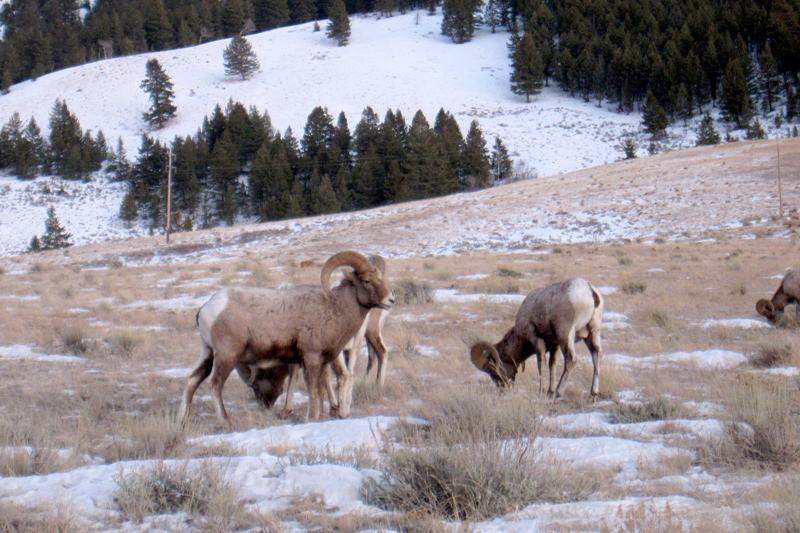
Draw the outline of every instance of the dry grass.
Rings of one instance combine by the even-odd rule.
[[[226,529],[231,530],[244,526],[247,516],[240,500],[234,488],[222,480],[222,472],[217,468],[205,463],[199,470],[189,469],[185,463],[177,464],[156,463],[154,466],[120,473],[116,481],[118,487],[114,496],[114,501],[125,518],[139,522],[148,516],[182,512],[197,520],[210,530]]]
[[[784,380],[775,380],[752,375],[744,375],[735,381],[730,393],[727,406],[731,419],[727,427],[727,437],[721,446],[719,456],[721,460],[734,464],[754,464],[781,471],[800,463],[800,417],[797,413],[800,405],[800,394],[796,387],[788,385]]]
[[[601,401],[594,403],[588,392],[592,367],[585,345],[578,345],[577,365],[567,385],[565,398],[556,402],[540,397],[534,359],[529,361],[513,390],[499,391],[469,363],[468,345],[479,338],[496,342],[513,323],[518,303],[431,301],[426,292],[453,287],[468,293],[484,280],[504,293],[511,282],[520,294],[570,276],[584,276],[596,286],[618,288],[604,296],[606,311],[624,314],[631,327],[603,331],[603,353],[622,353],[632,357],[715,348],[746,353],[758,367],[798,366],[797,331],[774,328],[752,329],[697,325],[708,318],[757,318],[753,303],[774,293],[776,264],[798,254],[797,246],[787,239],[726,239],[720,234],[715,242],[690,241],[609,245],[562,245],[515,253],[486,253],[438,258],[391,259],[388,264],[396,293],[410,279],[408,303],[399,303],[386,322],[385,337],[390,349],[387,387],[376,388],[373,376],[362,378],[367,358],[360,360],[352,416],[380,414],[421,416],[432,422],[427,431],[405,433],[406,442],[422,445],[429,458],[445,461],[445,473],[454,481],[466,474],[523,483],[504,467],[502,453],[491,445],[492,439],[539,435],[541,416],[606,410],[621,391],[635,391],[645,404],[670,399],[638,416],[677,417],[684,402],[724,403],[732,421],[756,421],[762,428],[779,427],[784,433],[765,438],[780,443],[800,442],[789,422],[766,409],[770,402],[782,402],[786,412],[797,412],[792,388],[764,393],[746,419],[745,401],[732,396],[737,376],[753,370],[750,366],[718,372],[688,367],[616,367],[601,359]],[[169,266],[117,266],[98,269],[56,268],[44,261],[23,272],[8,266],[0,279],[0,335],[3,347],[23,342],[40,354],[79,353],[84,361],[73,363],[0,360],[4,378],[16,386],[0,390],[0,446],[29,446],[35,453],[0,460],[8,475],[40,474],[73,468],[89,457],[107,462],[132,458],[174,458],[235,455],[237,450],[186,449],[186,438],[225,430],[214,417],[206,383],[198,391],[190,427],[180,431],[173,420],[185,379],[169,377],[160,371],[192,367],[200,351],[192,305],[183,307],[172,302],[209,295],[222,285],[282,286],[318,282],[319,268],[302,268],[299,259],[324,260],[324,254],[306,254],[294,261],[256,257]],[[233,508],[219,514],[235,515],[232,522],[279,531],[284,520],[296,518],[304,525],[324,530],[401,529],[396,519],[357,516],[327,516],[327,511],[298,512],[293,515],[238,516]],[[246,386],[233,374],[225,388],[225,401],[238,431],[280,423],[274,413],[259,410]],[[746,476],[756,464],[781,473],[795,465],[791,454],[764,460],[714,450],[701,464]],[[579,498],[594,490],[598,499],[615,493],[603,472],[597,484],[580,485],[580,475],[567,469],[529,471],[529,475],[562,478],[566,499]],[[471,472],[441,445],[472,447],[472,452],[489,454],[495,472]],[[642,484],[689,469],[687,456],[679,455],[663,464],[640,463]],[[675,519],[655,509],[623,509],[622,523],[671,527]],[[436,531],[441,523],[424,520],[413,513],[398,515],[404,531]],[[284,458],[288,461],[369,464],[363,457],[322,455]],[[518,500],[484,511],[476,504],[461,505],[457,514],[493,515],[525,504]],[[428,464],[423,456],[399,459],[413,474]],[[564,501],[539,492],[534,485],[527,501]],[[526,463],[537,463],[529,452],[508,457]],[[624,290],[630,280],[646,288],[640,292]],[[51,450],[73,450],[67,459]],[[746,449],[744,441],[733,441],[733,448]]]
[[[78,533],[84,530],[79,521],[76,512],[66,504],[57,503],[42,509],[34,508],[17,504],[0,502],[0,532],[17,532],[62,533]]]

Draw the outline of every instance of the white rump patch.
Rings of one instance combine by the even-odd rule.
[[[201,309],[198,319],[198,323],[200,335],[203,341],[215,351],[215,348],[212,341],[211,330],[218,317],[227,307],[229,299],[228,289],[223,289],[214,295]]]

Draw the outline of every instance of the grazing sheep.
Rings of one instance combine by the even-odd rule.
[[[352,389],[354,382],[355,371],[362,340],[366,338],[370,349],[376,353],[379,362],[377,380],[379,385],[384,385],[387,350],[381,335],[381,329],[389,310],[376,308],[370,310],[366,319],[357,333],[347,344],[340,355],[326,367],[326,384],[331,413],[344,418],[349,416],[352,403]],[[254,368],[245,375],[239,372],[240,377],[252,388],[257,400],[267,408],[271,407],[277,397],[282,391],[287,374],[270,369]],[[288,372],[288,382],[283,415],[286,416],[292,412],[293,408],[294,395],[299,378],[300,367],[296,365]],[[381,256],[373,255],[369,257],[369,262],[385,276],[386,262]],[[338,396],[334,394],[329,377],[331,366],[337,378]],[[372,362],[370,360],[367,369],[368,373]]]
[[[766,318],[771,324],[777,325],[787,305],[795,304],[795,318],[800,323],[800,268],[793,268],[783,278],[779,287],[771,299],[759,299],[756,304],[756,309],[758,313]]]
[[[217,416],[222,422],[231,423],[221,398],[225,380],[235,368],[244,379],[254,383],[263,376],[252,372],[253,367],[262,369],[279,368],[284,365],[303,364],[309,396],[307,419],[317,420],[322,413],[323,367],[339,355],[344,347],[360,328],[371,308],[390,309],[394,302],[393,295],[381,272],[359,253],[349,251],[338,253],[327,260],[321,272],[321,287],[298,287],[287,290],[273,290],[258,288],[227,288],[216,293],[199,311],[197,317],[202,344],[202,354],[190,375],[183,393],[179,417],[185,422],[188,418],[190,405],[194,394],[201,382],[211,375],[212,393]],[[337,287],[330,289],[330,278],[333,271],[345,265],[353,268]],[[279,388],[283,380],[275,380]]]
[[[599,395],[599,359],[601,355],[601,325],[604,306],[602,297],[589,282],[581,278],[572,278],[535,291],[527,296],[519,309],[514,326],[508,331],[500,342],[494,345],[484,341],[474,344],[471,349],[471,360],[478,369],[489,374],[497,386],[506,386],[514,381],[517,373],[523,366],[526,359],[536,353],[541,386],[541,365],[546,352],[550,354],[549,366],[550,374],[548,394],[555,392],[557,397],[562,395],[569,373],[574,365],[575,339],[584,339],[591,354],[594,372],[590,391],[592,395]],[[559,349],[564,355],[564,369],[554,392],[553,386],[555,366]]]

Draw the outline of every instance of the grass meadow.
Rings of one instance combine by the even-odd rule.
[[[797,379],[763,372],[771,368],[800,366],[800,329],[735,327],[706,320],[757,319],[755,301],[772,295],[787,267],[797,266],[800,249],[794,239],[720,237],[713,240],[541,246],[526,250],[387,260],[387,272],[398,293],[398,303],[386,322],[384,335],[390,349],[387,385],[380,391],[364,374],[365,360],[360,360],[352,417],[380,414],[421,416],[432,422],[425,435],[410,430],[401,438],[419,452],[392,453],[384,466],[396,483],[365,495],[368,501],[390,503],[400,514],[394,517],[331,516],[315,511],[315,502],[296,502],[293,510],[255,517],[244,514],[233,496],[209,474],[195,482],[214,494],[204,505],[187,511],[232,517],[225,527],[212,520],[203,527],[210,530],[258,528],[281,532],[281,523],[292,518],[325,531],[356,531],[370,527],[422,531],[444,530],[433,518],[467,522],[496,516],[522,505],[513,498],[523,493],[527,501],[564,501],[673,493],[657,481],[672,472],[679,476],[698,465],[721,477],[774,472],[770,486],[740,496],[752,509],[741,531],[797,531],[800,394]],[[214,415],[207,382],[197,391],[190,426],[181,429],[175,418],[185,380],[178,371],[192,367],[200,352],[195,313],[205,299],[223,286],[282,287],[319,281],[319,262],[303,267],[303,256],[265,260],[245,252],[239,257],[156,266],[56,264],[45,255],[30,267],[16,269],[13,262],[0,273],[0,346],[29,345],[35,353],[77,356],[80,360],[0,359],[5,385],[0,393],[0,476],[21,476],[66,471],[85,464],[125,460],[182,458],[202,453],[185,445],[188,437],[226,431]],[[512,324],[520,302],[486,298],[463,302],[436,299],[436,289],[455,289],[464,294],[526,294],[532,290],[574,276],[585,277],[604,292],[606,313],[617,318],[603,333],[603,353],[636,357],[717,349],[741,352],[750,362],[735,368],[708,370],[692,365],[616,366],[601,359],[601,401],[593,402],[588,393],[592,366],[583,344],[563,399],[555,401],[539,395],[535,365],[531,360],[511,391],[497,391],[469,362],[468,348],[477,338],[497,342]],[[485,470],[473,472],[465,458],[482,456],[501,439],[523,435],[576,436],[539,422],[545,415],[602,411],[622,422],[712,416],[729,425],[725,440],[687,444],[693,452],[659,465],[641,465],[642,482],[623,489],[608,482],[610,472],[578,472],[552,461],[532,460],[533,475],[521,481],[513,464],[487,464]],[[225,402],[237,431],[285,423],[277,410],[263,411],[234,373],[225,386]],[[51,509],[45,515],[9,504],[0,510],[0,530],[70,530],[70,509]],[[623,511],[627,531],[681,531],[671,511],[641,506]],[[134,517],[155,511],[141,504],[147,479],[121,482],[120,504]],[[489,488],[486,494],[449,493],[444,487],[419,486],[419,471],[435,466],[451,485]],[[704,516],[693,522],[696,531],[715,531],[717,516]],[[624,392],[635,391],[643,401],[634,408],[621,401]],[[713,415],[701,415],[691,407],[706,402],[717,407]],[[520,448],[510,454],[517,464],[532,451]],[[291,422],[302,422],[305,408],[293,412]],[[208,454],[234,454],[236,450],[204,450]],[[576,518],[565,529],[587,527]],[[452,451],[455,444],[467,451],[457,457]]]

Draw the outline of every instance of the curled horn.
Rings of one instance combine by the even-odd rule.
[[[499,359],[499,355],[494,347],[489,342],[481,341],[474,344],[471,348],[470,354],[472,362],[479,370],[486,371],[489,363],[490,359],[497,360]]]
[[[756,309],[759,314],[763,316],[767,316],[768,317],[774,314],[774,307],[771,301],[766,299],[759,299],[756,304]]]
[[[362,255],[353,251],[344,251],[336,254],[329,258],[323,266],[321,274],[321,283],[324,289],[327,293],[331,293],[330,284],[330,277],[334,270],[342,266],[349,266],[355,269],[359,274],[365,271],[374,269],[373,265]]]

